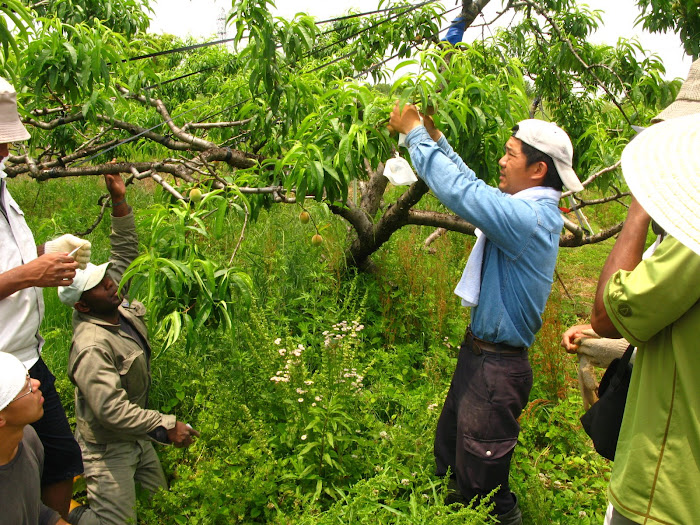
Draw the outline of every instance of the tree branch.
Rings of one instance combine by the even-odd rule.
[[[620,223],[597,234],[580,238],[580,239],[573,235],[561,237],[559,243],[560,247],[577,247],[585,245],[598,243],[608,239],[620,232],[624,223],[620,221]]]
[[[601,170],[588,177],[585,181],[581,182],[583,186],[586,187],[592,182],[596,179],[605,174],[613,171],[617,169],[621,166],[621,160],[618,160],[616,163]],[[571,191],[567,191],[562,194],[562,198],[567,197],[575,193]]]

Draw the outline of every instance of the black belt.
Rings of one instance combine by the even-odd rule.
[[[465,342],[469,342],[473,354],[480,355],[484,352],[498,354],[519,355],[527,351],[528,347],[516,347],[501,343],[494,343],[482,340],[474,336],[471,330],[470,326],[468,326],[465,335]]]

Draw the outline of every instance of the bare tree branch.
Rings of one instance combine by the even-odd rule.
[[[574,235],[561,237],[559,243],[560,247],[577,247],[585,245],[598,243],[608,239],[620,232],[624,223],[620,221],[620,223],[612,227],[602,231],[597,234],[580,238],[578,238]]]
[[[108,207],[109,199],[105,198],[101,198],[102,203],[100,212],[98,216],[91,226],[83,232],[77,232],[74,234],[78,237],[83,237],[93,232],[95,228],[99,225],[102,220],[107,207]]]
[[[238,121],[224,122],[198,123],[188,123],[183,126],[183,131],[190,129],[203,129],[224,128],[241,126],[251,122],[254,117],[250,117],[250,118]]]
[[[424,241],[424,248],[428,248],[434,242],[448,231],[444,228],[440,227],[434,230]]]
[[[592,182],[596,179],[605,174],[613,171],[617,169],[621,166],[621,161],[617,161],[616,163],[601,170],[588,177],[585,181],[581,182],[583,186],[586,187]],[[575,192],[569,191],[562,193],[562,198],[567,197],[573,194]]]
[[[144,104],[155,108],[161,116],[166,124],[174,135],[182,141],[191,144],[193,148],[202,151],[218,147],[215,143],[201,139],[184,131],[183,129],[176,126],[165,105],[160,99],[152,98],[148,98],[142,95],[133,94],[124,87],[119,86],[119,89],[126,98],[136,100]]]

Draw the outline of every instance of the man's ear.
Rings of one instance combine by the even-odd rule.
[[[6,420],[4,416],[2,411],[0,411],[0,428],[1,428],[6,425]]]
[[[91,312],[89,307],[83,300],[80,300],[74,304],[74,308],[81,313],[87,313]]]
[[[530,166],[531,170],[531,178],[533,181],[542,182],[545,180],[547,174],[548,168],[546,162],[542,161],[539,161]]]

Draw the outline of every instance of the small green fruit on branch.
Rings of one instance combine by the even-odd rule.
[[[196,188],[194,188],[190,190],[189,195],[189,199],[193,202],[197,203],[201,201],[202,197],[202,193],[200,189]]]
[[[319,234],[318,233],[314,235],[313,236],[311,240],[312,245],[316,246],[320,246],[323,242],[323,237]]]
[[[302,224],[307,224],[310,220],[310,214],[306,211],[305,210],[301,212],[299,216],[299,219]]]

